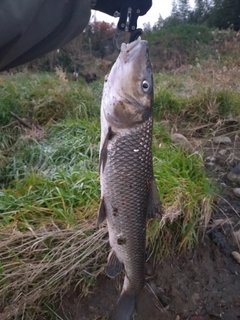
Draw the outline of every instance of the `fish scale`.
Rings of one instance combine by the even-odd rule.
[[[146,215],[148,200],[148,182],[153,178],[152,157],[151,147],[152,141],[152,117],[148,120],[136,128],[128,130],[120,135],[116,134],[113,139],[109,142],[107,162],[104,171],[102,186],[106,207],[108,226],[110,226],[111,234],[114,235],[112,239],[110,234],[110,244],[112,248],[124,262],[127,279],[132,279],[128,290],[131,291],[141,290],[143,285],[144,273],[145,251]]]

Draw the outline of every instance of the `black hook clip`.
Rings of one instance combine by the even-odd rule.
[[[129,43],[135,40],[143,33],[142,29],[137,29],[137,20],[140,15],[143,15],[151,8],[152,4],[152,0],[122,0],[121,3],[120,11],[115,11],[114,14],[115,17],[119,17],[119,21],[118,23],[116,32],[114,36],[114,43],[115,47],[119,52],[120,50],[120,46],[119,48],[118,42],[119,36],[121,31],[128,32],[130,33],[130,36]]]
[[[130,34],[129,43],[130,43],[136,40],[137,40],[137,38],[143,34],[143,30],[140,28],[139,28],[135,30]],[[114,47],[120,52],[121,49],[118,42],[119,38],[120,35],[122,31],[117,28],[115,33],[114,36],[114,40],[113,38],[114,43]]]

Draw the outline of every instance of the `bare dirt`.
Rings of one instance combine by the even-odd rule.
[[[237,186],[226,177],[233,166],[240,162],[240,146],[239,141],[230,145],[214,144],[210,141],[204,145],[205,159],[213,159],[212,163],[206,162],[206,170],[209,176],[213,178],[222,189],[222,195],[217,197],[212,216],[203,241],[190,252],[181,256],[172,256],[160,262],[152,272],[152,276],[148,277],[146,287],[138,304],[140,316],[135,317],[139,320],[166,320],[170,319],[177,320],[215,320],[219,319],[228,320],[240,320],[240,265],[233,257],[232,252],[240,252],[240,198],[235,196],[231,190]],[[117,300],[121,287],[119,279],[111,280],[102,274],[97,280],[97,284],[86,298],[78,299],[78,293],[73,291],[65,296],[60,307],[57,312],[63,320],[95,320],[106,319]],[[225,149],[225,153],[219,151]]]

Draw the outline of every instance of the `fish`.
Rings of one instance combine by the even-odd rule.
[[[153,116],[153,100],[154,94],[152,69],[149,54],[148,42],[139,38],[128,44],[122,43],[119,55],[110,72],[105,78],[101,106],[101,136],[99,156],[99,168],[101,192],[101,200],[98,212],[97,226],[100,226],[106,219],[111,249],[105,271],[110,278],[115,278],[121,271],[125,273],[121,294],[110,316],[110,320],[131,320],[137,312],[136,304],[138,297],[144,286],[145,278],[146,225],[148,219],[152,219],[160,214],[161,207],[159,195],[153,171],[152,142]]]

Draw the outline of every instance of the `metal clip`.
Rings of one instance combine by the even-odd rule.
[[[114,47],[119,53],[120,51],[121,50],[119,45],[118,42],[119,37],[121,32],[122,31],[117,28],[114,35],[113,41],[114,45]]]
[[[132,9],[133,8],[129,7],[127,13],[126,23],[125,30],[127,32],[129,32],[130,20],[131,22]]]

